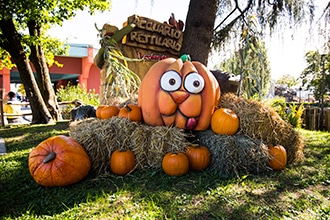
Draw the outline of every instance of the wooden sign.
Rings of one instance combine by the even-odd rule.
[[[134,23],[136,26],[126,37],[124,44],[129,46],[147,49],[151,51],[169,53],[175,56],[178,56],[182,46],[182,42],[183,32],[165,23],[161,23],[152,19],[135,15],[128,17],[127,23],[129,24]],[[149,55],[152,56],[152,54]]]

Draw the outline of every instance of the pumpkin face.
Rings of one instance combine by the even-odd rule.
[[[189,161],[189,165],[192,170],[202,170],[206,168],[207,168],[210,163],[210,153],[208,149],[204,146],[189,146],[186,150],[186,152],[185,152],[187,156]]]
[[[187,156],[182,152],[180,152],[177,154],[170,152],[164,156],[164,157],[162,161],[162,168],[165,173],[172,176],[178,176],[183,175],[187,173],[189,169],[189,161]]]
[[[101,110],[101,119],[108,119],[114,116],[117,116],[119,112],[119,107],[111,105],[107,105],[109,106],[104,106]]]
[[[202,64],[198,62],[182,61],[182,59],[167,58],[160,61],[151,67],[143,79],[140,86],[138,97],[138,104],[141,108],[144,122],[149,125],[154,126],[177,126],[175,127],[191,130],[205,130],[209,127],[212,114],[220,98],[220,88],[218,83],[212,73]]]
[[[269,166],[274,170],[281,170],[285,168],[287,161],[287,155],[286,151],[284,147],[280,145],[276,145],[278,146],[270,146],[268,147],[271,158],[269,160]]]
[[[236,133],[238,131],[239,127],[239,119],[235,112],[230,109],[224,108],[220,108],[215,111],[212,116],[211,121],[211,128],[214,133],[219,134],[228,135],[232,135]]]
[[[142,120],[142,115],[141,108],[139,106],[132,104],[128,104],[121,108],[118,114],[118,117],[125,118],[129,119],[130,121],[141,122]]]
[[[128,150],[126,151],[122,151],[116,150],[111,154],[110,161],[110,167],[112,172],[118,175],[125,175],[132,171],[134,168],[136,163],[135,161],[135,157],[132,151]]]
[[[57,136],[51,137],[42,142],[35,148],[30,153],[28,160],[29,171],[36,182],[41,185],[49,187],[70,185],[80,181],[88,174],[91,164],[89,157],[82,146],[77,141],[70,137],[61,135]]]

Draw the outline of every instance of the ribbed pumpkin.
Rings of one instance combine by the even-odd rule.
[[[140,86],[138,97],[138,104],[141,108],[144,122],[149,125],[154,126],[175,126],[179,128],[190,130],[205,130],[209,128],[211,117],[220,98],[220,88],[216,79],[213,75],[201,62],[186,60],[182,58],[178,59],[168,58],[158,62],[151,67],[143,79]]]
[[[114,116],[117,116],[120,110],[118,106],[111,105],[107,105],[105,106],[101,109],[100,116],[101,114],[101,119],[108,119]]]
[[[270,146],[268,147],[271,158],[269,160],[269,166],[274,170],[280,170],[284,169],[287,163],[287,155],[286,151],[284,147],[280,145],[275,145],[277,146]]]
[[[119,114],[118,112],[118,117],[125,118],[129,119],[130,121],[141,122],[142,120],[142,115],[141,108],[138,106],[134,104],[128,104],[126,105],[120,109]]]
[[[28,162],[29,171],[36,182],[41,185],[49,187],[60,186],[64,186],[76,183],[82,180],[89,172],[91,165],[90,159],[85,150],[75,139],[62,135],[51,137],[43,141],[33,149],[29,155]]]
[[[214,133],[219,134],[228,135],[232,135],[234,134],[238,131],[239,127],[239,119],[235,112],[230,109],[226,108],[220,108],[215,111],[212,116],[211,121],[211,128]]]
[[[189,161],[189,165],[190,169],[195,170],[202,170],[206,168],[207,168],[210,163],[211,156],[210,155],[210,151],[204,146],[198,145],[196,146],[192,145],[187,148],[185,152],[187,156]]]
[[[164,155],[162,162],[162,168],[165,173],[172,176],[179,176],[183,175],[187,173],[189,169],[189,161],[187,156],[183,152],[175,153],[170,152]]]
[[[101,113],[102,109],[107,105],[99,105],[96,110],[96,117],[100,119],[102,118]]]
[[[112,172],[118,175],[125,175],[132,171],[134,168],[136,164],[135,157],[132,151],[130,150],[123,151],[117,150],[116,150],[111,154],[110,161],[110,167]]]

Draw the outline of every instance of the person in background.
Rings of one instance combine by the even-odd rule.
[[[4,107],[4,112],[8,114],[13,114],[17,115],[21,114],[21,106],[19,105],[14,105],[20,102],[16,99],[16,95],[14,92],[10,91],[7,95],[9,99],[8,100],[8,101]],[[8,123],[21,123],[22,119],[22,117],[20,116],[6,116]]]

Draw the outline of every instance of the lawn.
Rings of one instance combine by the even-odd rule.
[[[68,122],[60,122],[55,125],[43,125],[8,127],[0,129],[0,137],[4,137],[8,154],[0,156],[0,219],[7,219],[204,219],[329,219],[330,213],[330,135],[326,132],[321,132],[301,130],[306,143],[304,150],[305,158],[303,163],[288,166],[284,171],[271,171],[257,175],[245,174],[228,179],[217,175],[209,169],[197,172],[192,172],[180,177],[172,177],[165,174],[161,169],[155,170],[137,170],[129,175],[123,177],[112,174],[98,176],[92,173],[79,183],[65,187],[46,188],[35,183],[28,170],[28,158],[30,150],[43,140],[51,136],[62,134],[69,135]]]

